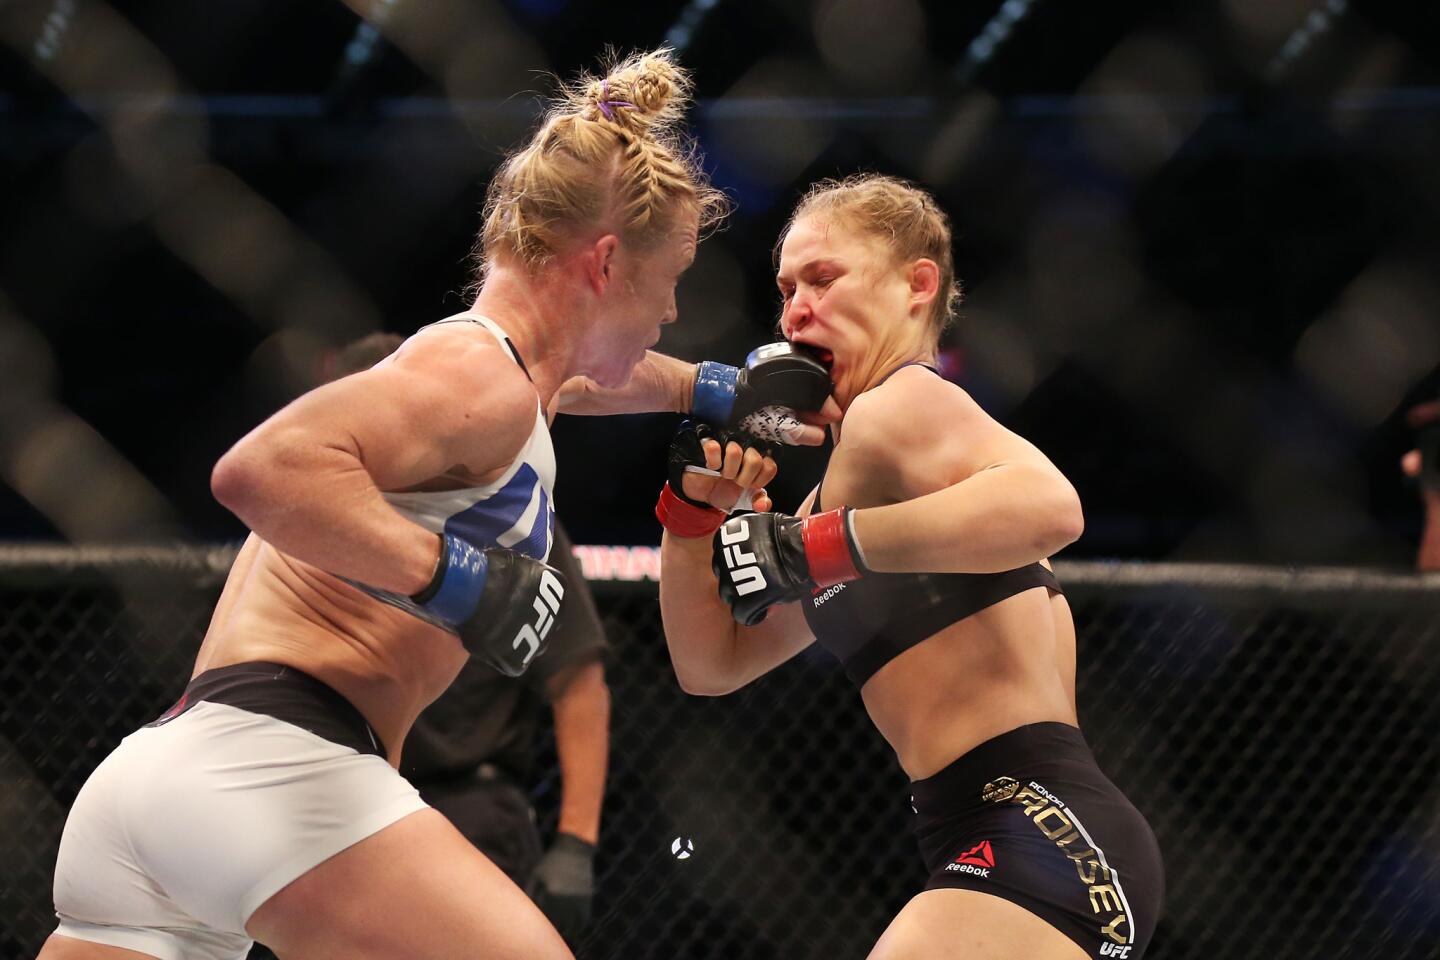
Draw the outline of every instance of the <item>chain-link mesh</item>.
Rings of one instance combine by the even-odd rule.
[[[1081,632],[1079,694],[1084,728],[1104,768],[1152,822],[1166,858],[1166,910],[1151,955],[1158,958],[1435,958],[1440,926],[1440,583],[1431,578],[1200,568],[1071,565],[1060,568]],[[670,672],[652,584],[594,584],[612,644],[613,741],[595,921],[579,952],[580,958],[861,958],[923,878],[909,828],[906,781],[834,662],[814,650],[733,696],[710,701],[681,694]],[[0,941],[0,956],[32,956],[50,928],[50,878],[64,813],[87,774],[121,737],[159,712],[181,690],[225,565],[221,551],[80,564],[68,553],[6,566],[0,576]],[[556,798],[553,771],[536,788],[542,810]],[[693,855],[677,860],[671,849],[676,838],[693,843]]]

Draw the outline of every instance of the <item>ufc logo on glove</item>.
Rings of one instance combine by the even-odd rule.
[[[741,518],[723,525],[719,531],[725,562],[738,595],[743,596],[765,588],[767,584],[762,572],[756,564],[757,558],[755,554],[746,551],[739,545],[749,538],[749,522]]]
[[[803,518],[770,512],[754,513],[728,520],[719,527],[712,543],[711,565],[721,597],[739,623],[751,627],[765,619],[770,606],[798,601],[818,587],[826,587],[861,577],[864,561],[848,522],[854,513],[848,506]]]
[[[565,590],[559,579],[550,569],[546,568],[542,573],[537,594],[533,602],[533,608],[537,614],[534,624],[524,624],[512,641],[512,648],[518,650],[524,645],[528,648],[522,661],[522,667],[527,665],[535,655],[554,624],[559,613]]]

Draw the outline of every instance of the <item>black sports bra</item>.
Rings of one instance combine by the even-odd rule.
[[[892,659],[948,626],[1023,591],[1042,586],[1056,594],[1064,593],[1051,570],[1037,562],[1012,570],[989,574],[915,573],[870,573],[859,579],[816,590],[801,602],[807,623],[820,644],[837,657],[857,689]],[[821,512],[819,489],[811,512]]]

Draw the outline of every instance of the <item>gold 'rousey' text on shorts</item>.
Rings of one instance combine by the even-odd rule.
[[[1024,814],[1071,860],[1080,880],[1085,884],[1092,909],[1101,921],[1100,932],[1109,942],[1101,952],[1108,957],[1123,957],[1129,948],[1116,949],[1133,942],[1134,928],[1127,902],[1117,876],[1106,862],[1104,852],[1096,846],[1071,809],[1037,782],[1032,781],[1014,792],[1008,801],[1023,807]]]

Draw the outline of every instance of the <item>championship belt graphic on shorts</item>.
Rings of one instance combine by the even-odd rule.
[[[989,803],[1003,802],[1012,799],[1021,787],[1016,780],[1007,776],[1002,776],[991,782],[987,783],[981,794],[982,801]]]

